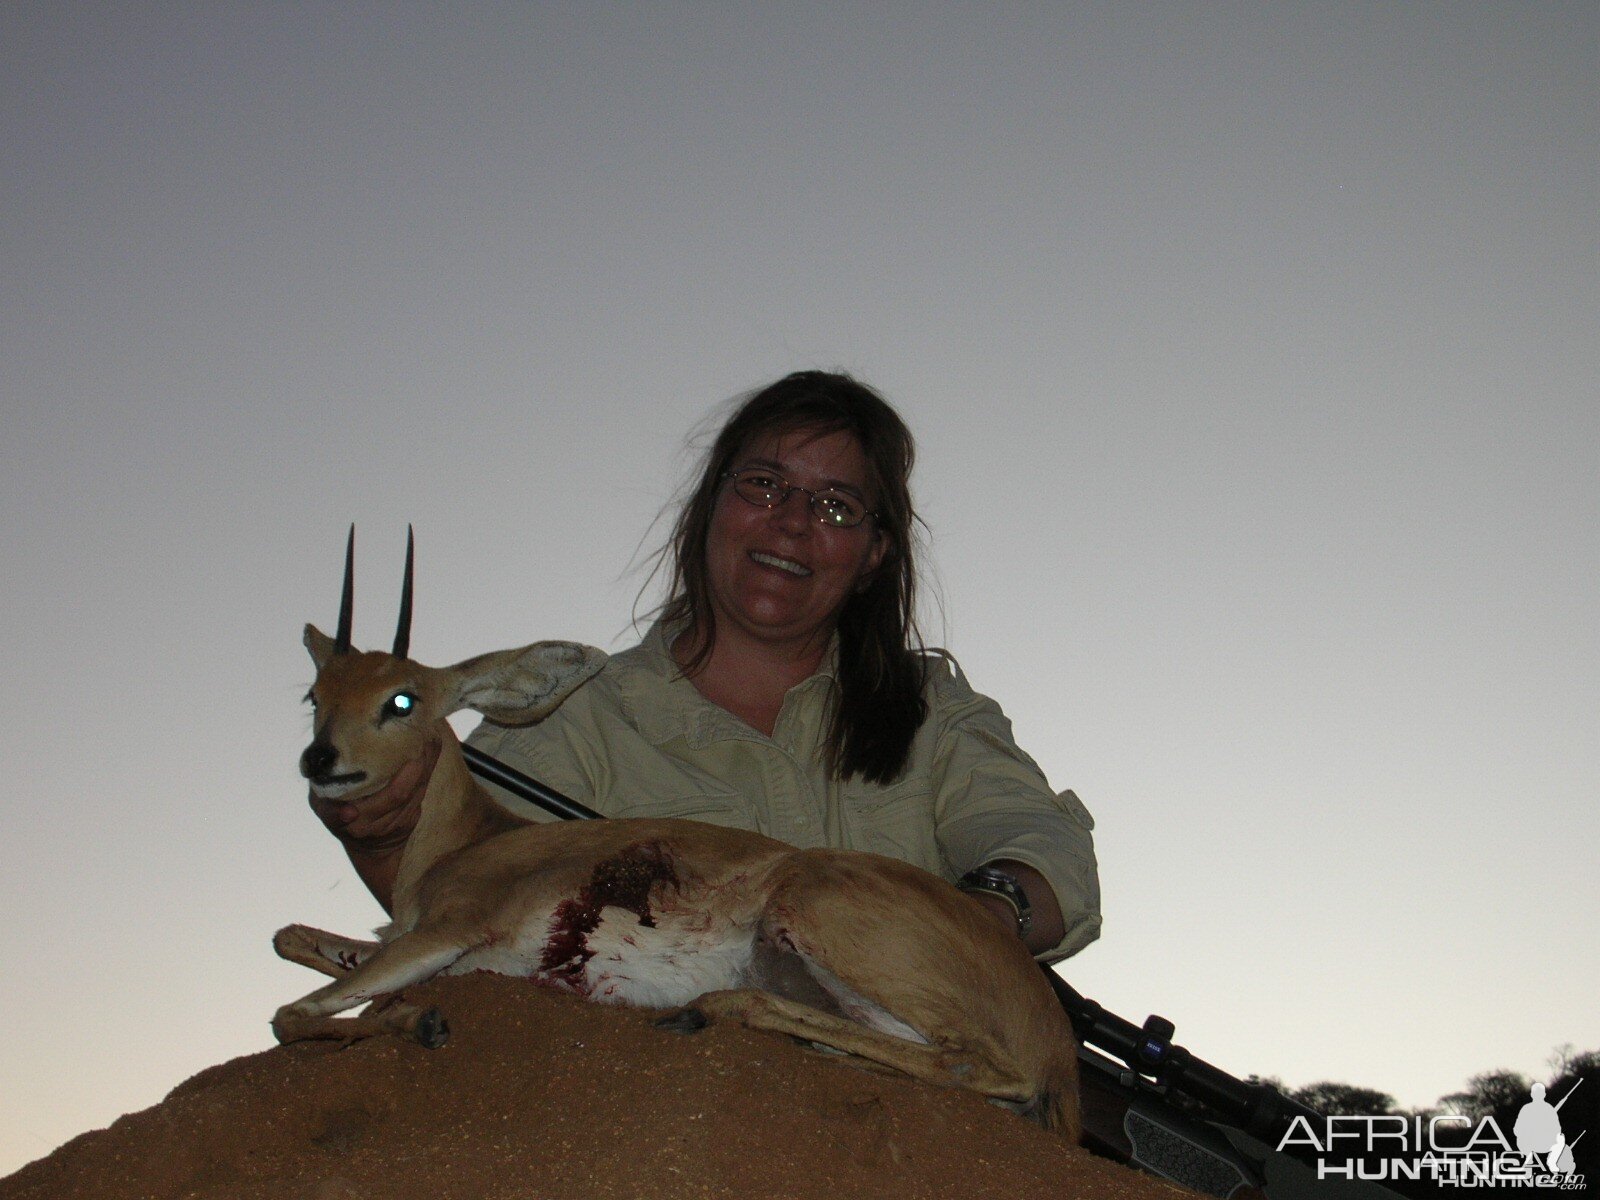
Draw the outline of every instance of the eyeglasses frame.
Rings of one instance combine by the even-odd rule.
[[[878,520],[879,514],[873,510],[864,510],[861,520],[845,525],[828,519],[817,507],[817,502],[828,493],[843,495],[837,488],[828,488],[818,491],[791,483],[775,470],[765,467],[753,466],[723,472],[719,478],[733,481],[735,494],[746,503],[771,510],[781,508],[795,491],[804,492],[809,498],[808,507],[820,525],[835,529],[853,529],[861,527],[868,518]],[[760,471],[771,477],[780,487],[781,494],[771,504],[762,504],[749,498],[739,491],[737,477],[743,473]]]

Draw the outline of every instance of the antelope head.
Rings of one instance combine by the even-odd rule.
[[[600,670],[607,656],[600,650],[567,641],[543,641],[519,648],[484,654],[445,668],[429,668],[409,658],[414,543],[409,532],[399,623],[392,652],[358,651],[351,644],[353,605],[353,525],[347,546],[344,588],[337,635],[332,639],[309,623],[303,639],[318,672],[307,697],[314,707],[314,739],[300,757],[300,770],[318,799],[357,799],[380,790],[406,763],[421,755],[433,742],[456,740],[445,718],[467,707],[506,725],[533,723],[554,710],[571,692]]]

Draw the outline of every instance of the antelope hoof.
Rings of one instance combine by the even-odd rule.
[[[657,1019],[654,1023],[656,1027],[685,1035],[691,1035],[704,1029],[710,1024],[710,1020],[703,1011],[696,1007],[689,1006]]]
[[[304,1035],[298,1028],[298,1022],[287,1006],[276,1012],[270,1023],[274,1037],[281,1046],[302,1039]]]
[[[437,1008],[429,1008],[418,1017],[410,1032],[411,1038],[426,1049],[437,1049],[445,1045],[449,1038],[449,1028],[446,1020]]]

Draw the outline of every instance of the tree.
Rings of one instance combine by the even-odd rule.
[[[1600,1050],[1576,1051],[1571,1043],[1566,1043],[1554,1050],[1547,1062],[1552,1072],[1552,1083],[1563,1078],[1590,1076],[1600,1072]]]
[[[1331,1081],[1321,1081],[1289,1092],[1290,1098],[1325,1116],[1351,1116],[1392,1114],[1397,1111],[1395,1098],[1384,1092]]]
[[[1575,1170],[1588,1178],[1591,1190],[1600,1176],[1600,1118],[1600,1051],[1592,1050],[1574,1054],[1570,1045],[1559,1048],[1551,1061],[1553,1075],[1547,1087],[1547,1098],[1559,1107],[1561,1125],[1565,1136],[1574,1143],[1573,1152]]]
[[[1513,1117],[1529,1099],[1532,1081],[1519,1073],[1502,1069],[1478,1074],[1468,1080],[1465,1090],[1440,1097],[1440,1106],[1446,1110],[1458,1112],[1477,1120],[1492,1115],[1503,1128],[1510,1128],[1500,1120],[1507,1112]]]

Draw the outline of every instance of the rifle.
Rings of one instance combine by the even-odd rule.
[[[1239,1190],[1265,1188],[1264,1162],[1297,1117],[1320,1123],[1321,1116],[1265,1083],[1241,1081],[1173,1043],[1174,1023],[1152,1014],[1138,1027],[1078,993],[1047,965],[1040,965],[1079,1038],[1086,1144],[1092,1150],[1213,1196],[1228,1197]],[[603,815],[469,744],[462,743],[463,756],[473,774],[562,819],[605,819]],[[1286,1180],[1272,1185],[1273,1198],[1302,1193],[1305,1180]]]
[[[1579,1077],[1563,1098],[1552,1107],[1558,1112],[1571,1097],[1584,1080],[1583,1077]]]

